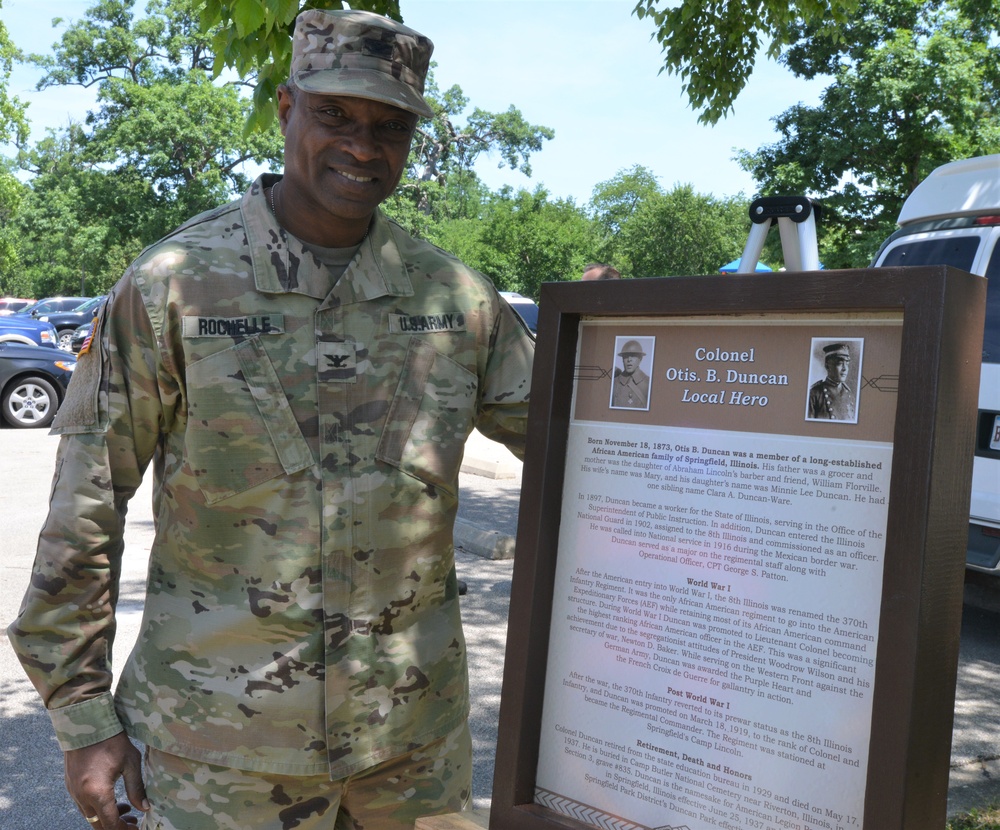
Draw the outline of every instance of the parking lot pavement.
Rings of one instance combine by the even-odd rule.
[[[61,758],[45,713],[15,659],[5,635],[0,635],[0,829],[5,830],[79,830],[82,819],[63,788]],[[1000,601],[967,605],[963,623],[948,815],[1000,799],[1000,712],[995,702],[1000,668]],[[473,806],[482,810],[490,804],[509,597],[513,560],[492,560],[461,549],[456,552],[458,576],[469,584],[462,606],[469,654],[473,706],[471,720],[475,755]],[[0,629],[15,616],[30,570],[38,531],[44,518],[57,441],[41,430],[0,429],[0,481],[5,482],[4,498],[0,499]],[[151,488],[147,482],[133,500],[129,515],[115,663],[120,664],[135,637],[141,614],[146,561],[152,539]],[[462,517],[509,537],[515,534],[520,477],[495,479],[463,473],[461,477]],[[1000,598],[1000,588],[988,583],[978,592]]]

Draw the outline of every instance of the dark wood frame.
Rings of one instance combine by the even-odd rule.
[[[903,316],[901,354],[872,721],[864,821],[867,830],[940,830],[945,822],[972,465],[985,301],[986,280],[952,268],[930,267],[544,284],[541,291],[539,333],[531,391],[528,444],[523,476],[490,823],[491,830],[547,830],[551,828],[592,828],[533,803],[564,475],[578,331],[581,317],[663,317],[763,313],[785,314],[901,311]]]

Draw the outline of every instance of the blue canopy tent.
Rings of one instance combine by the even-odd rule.
[[[740,259],[736,259],[719,268],[720,273],[735,273],[740,263]],[[758,272],[769,272],[773,270],[766,265],[760,262],[758,262],[755,269]]]

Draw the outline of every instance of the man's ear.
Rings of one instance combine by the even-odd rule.
[[[277,87],[278,118],[282,135],[286,135],[286,129],[292,107],[294,103],[294,95],[286,84],[282,84]]]

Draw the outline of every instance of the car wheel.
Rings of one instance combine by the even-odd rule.
[[[2,398],[2,416],[7,423],[16,428],[41,428],[49,425],[55,416],[59,401],[56,391],[49,381],[39,377],[27,377],[12,382],[5,391]]]
[[[59,349],[66,351],[72,351],[71,345],[74,332],[74,329],[66,329],[58,332],[58,340],[57,344]]]

